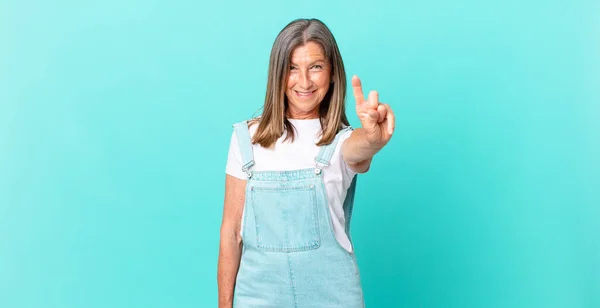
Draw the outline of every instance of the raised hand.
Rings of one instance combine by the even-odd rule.
[[[365,100],[360,79],[355,75],[352,79],[353,92],[356,102],[356,111],[362,126],[366,133],[367,141],[371,144],[383,147],[390,140],[395,127],[395,117],[390,106],[387,104],[380,104],[377,91],[370,91],[368,98]]]

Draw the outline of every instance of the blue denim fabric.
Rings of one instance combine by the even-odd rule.
[[[343,129],[332,144],[322,147],[319,155],[315,160],[317,168],[278,172],[270,171],[252,172],[253,159],[247,124],[243,122],[234,125],[244,160],[244,170],[249,176],[246,188],[246,198],[244,214],[243,250],[234,293],[234,308],[259,307],[329,307],[362,308],[364,304],[362,289],[355,255],[340,246],[334,235],[326,192],[322,176],[326,172],[329,161],[341,134],[350,128]],[[344,206],[347,223],[346,232],[348,233],[356,183],[356,175],[348,191]]]

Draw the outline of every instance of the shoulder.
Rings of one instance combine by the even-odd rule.
[[[260,118],[253,118],[249,119],[233,123],[232,126],[234,130],[233,135],[234,133],[235,136],[236,132],[243,130],[247,130],[251,136],[255,133],[257,129],[260,122]]]
[[[340,137],[340,138],[344,139],[351,135],[354,129],[352,126],[348,125],[342,124],[342,128],[338,133],[338,134]]]
[[[257,127],[260,122],[260,118],[252,118],[250,119],[249,119],[233,123],[231,126],[235,129],[244,128],[252,129],[256,130]]]
[[[349,139],[353,132],[354,128],[350,126],[343,125],[343,127],[338,133],[336,137],[337,140],[336,151],[339,151],[341,156],[342,150],[343,146],[344,148],[344,143]]]
[[[247,127],[254,126],[254,124],[258,124],[260,120],[259,118],[250,118],[252,119],[248,119],[241,121],[236,122],[232,124],[233,129],[234,128],[241,127]]]

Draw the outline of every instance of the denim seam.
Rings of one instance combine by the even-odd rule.
[[[297,308],[298,303],[297,302],[297,298],[296,294],[294,277],[290,259],[291,259],[290,255],[286,255],[286,259],[287,259],[289,273],[290,285],[292,293],[292,295],[294,303],[294,307]]]
[[[313,233],[313,237],[316,241],[316,247],[315,249],[320,247],[321,240],[320,235],[320,230],[318,222],[318,213],[316,193],[316,187],[313,186],[312,191],[310,195],[311,200],[310,201],[312,205],[313,208],[312,213],[313,213],[312,217],[314,225]]]
[[[318,157],[314,160],[317,162],[323,164],[327,166],[329,165],[329,162],[322,159]]]
[[[252,188],[256,191],[292,191],[306,191],[315,190],[309,186],[305,185],[301,185],[303,186],[282,187],[256,187],[256,186]]]
[[[253,179],[257,181],[272,182],[278,182],[283,181],[287,182],[310,179],[314,177],[314,168],[307,168],[291,171],[255,171],[253,174]]]
[[[263,245],[261,245],[260,234],[260,228],[259,221],[256,210],[253,210],[254,218],[255,222],[255,226],[256,234],[255,239],[257,248],[259,248]],[[253,208],[255,208],[256,202],[254,202],[254,188],[252,188],[251,191],[252,204]]]

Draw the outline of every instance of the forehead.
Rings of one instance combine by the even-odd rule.
[[[325,60],[326,58],[323,49],[320,44],[311,41],[304,45],[299,46],[295,48],[292,52],[291,61],[295,63],[306,62],[311,62],[319,60]]]

